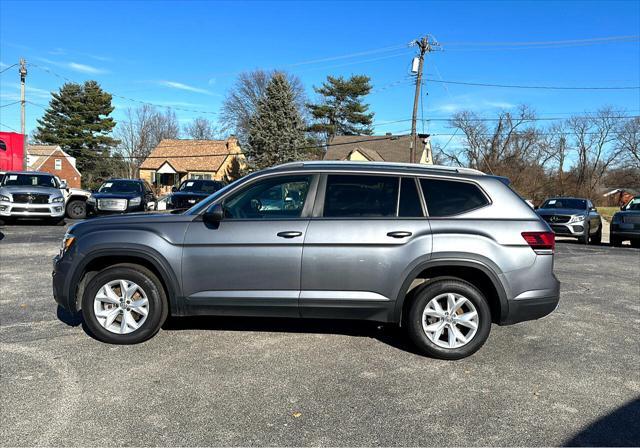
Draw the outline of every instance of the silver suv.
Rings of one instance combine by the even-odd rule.
[[[508,187],[508,180],[467,169],[403,164],[347,162],[308,162],[288,164],[257,172],[224,187],[182,214],[147,214],[101,218],[71,226],[54,263],[53,289],[56,301],[71,311],[81,310],[88,330],[101,341],[125,344],[141,342],[155,334],[167,316],[222,315],[362,319],[402,325],[422,353],[445,359],[458,359],[476,352],[488,338],[492,323],[503,325],[544,317],[556,308],[559,298],[559,283],[553,273],[554,234],[532,209]]]
[[[21,171],[23,172],[7,172],[0,178],[0,220],[7,221],[18,218],[33,218],[48,219],[62,224],[65,212],[65,200],[61,189],[66,189],[66,184],[60,183],[56,177],[46,172]]]

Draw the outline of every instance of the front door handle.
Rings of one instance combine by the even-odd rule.
[[[302,234],[302,232],[296,231],[285,231],[277,233],[277,236],[283,238],[291,238],[300,237]]]
[[[407,231],[393,231],[395,232],[391,232],[387,233],[387,236],[394,238],[404,238],[408,237],[412,235],[412,233]]]

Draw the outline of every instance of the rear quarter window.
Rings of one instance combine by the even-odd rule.
[[[489,204],[489,200],[477,185],[468,182],[426,178],[419,181],[424,195],[428,213],[432,217],[444,217],[458,215],[476,209],[483,207]]]

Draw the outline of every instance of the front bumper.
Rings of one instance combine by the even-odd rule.
[[[0,217],[24,217],[47,218],[59,218],[63,217],[65,212],[64,203],[59,202],[57,203],[39,204],[19,203],[4,201],[0,201]]]
[[[552,230],[555,234],[561,236],[565,236],[580,237],[584,235],[585,229],[584,224],[584,220],[579,222],[570,224],[566,223],[561,224],[549,223]]]
[[[86,207],[88,217],[89,216],[102,216],[123,214],[130,213],[141,212],[146,210],[143,204],[132,206],[128,205],[126,209],[120,211],[106,210],[102,210],[98,208],[96,204],[91,203],[87,202]]]

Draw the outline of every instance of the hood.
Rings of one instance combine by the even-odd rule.
[[[92,194],[93,197],[97,199],[131,199],[135,197],[142,197],[142,192],[132,193],[103,193],[97,192]]]
[[[544,209],[540,208],[535,211],[540,215],[548,216],[555,215],[587,215],[587,209],[570,209],[562,208],[558,209],[556,208]]]
[[[51,195],[63,195],[59,189],[51,187],[31,186],[26,186],[8,185],[0,187],[0,191],[4,193],[19,194],[24,193],[46,194]]]
[[[68,232],[78,236],[95,230],[99,230],[105,227],[111,229],[118,227],[129,229],[133,226],[138,227],[145,227],[145,225],[156,225],[164,223],[168,224],[174,222],[188,222],[193,221],[194,216],[188,215],[154,212],[134,213],[102,216],[89,219],[76,223],[69,227]]]

